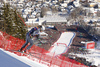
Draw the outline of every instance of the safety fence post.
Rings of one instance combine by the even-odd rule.
[[[50,66],[48,67],[51,67],[53,58],[54,58],[55,52],[54,52],[50,62]]]
[[[14,45],[14,49],[12,50],[15,50],[17,42],[17,39],[15,39],[14,43],[13,47]]]
[[[34,45],[34,51],[36,54],[36,47]]]
[[[63,57],[60,67],[66,67],[63,65],[65,57],[63,55]]]
[[[73,67],[73,60],[72,63],[71,67]]]
[[[11,36],[10,35],[9,40],[11,40]]]
[[[40,58],[39,62],[40,64],[42,56],[43,50],[43,49],[42,49]]]

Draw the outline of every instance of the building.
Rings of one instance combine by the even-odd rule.
[[[28,28],[38,26],[36,25],[41,25],[46,22],[44,19],[35,18],[33,19],[34,18],[29,18],[28,21],[25,22]]]
[[[53,16],[48,16],[41,18],[47,21],[42,24],[44,25],[49,25],[62,24],[66,24],[67,22],[67,21],[66,17],[62,17],[58,15],[51,15]]]

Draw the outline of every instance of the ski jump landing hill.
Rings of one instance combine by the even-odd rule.
[[[64,32],[62,33],[60,38],[53,44],[49,50],[49,51],[46,50],[37,46],[33,45],[29,51],[30,53],[31,51],[31,55],[26,55],[18,52],[8,51],[11,50],[16,50],[20,49],[25,42],[25,41],[11,36],[7,34],[4,32],[0,31],[0,48],[1,48],[10,52],[14,53],[19,56],[24,56],[30,59],[39,63],[45,64],[46,65],[50,67],[88,67],[86,66],[85,65],[78,62],[74,60],[68,58],[64,56],[58,57],[60,58],[58,58],[54,56],[60,55],[64,53],[68,50],[68,48],[70,45],[72,41],[75,36],[75,33],[71,32]],[[51,54],[54,54],[52,57]]]
[[[49,50],[49,53],[46,54],[52,55],[53,53],[54,56],[63,54],[63,53],[67,52],[68,48],[71,44],[73,40],[74,36],[75,38],[75,33],[73,32],[63,32],[60,37],[52,46]]]

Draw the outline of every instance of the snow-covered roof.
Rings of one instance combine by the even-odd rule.
[[[34,19],[32,18],[33,19],[29,18],[28,21],[30,23],[35,22],[37,18]]]
[[[41,0],[36,0],[39,1],[43,1]]]
[[[95,3],[89,3],[89,5],[96,5],[98,3],[93,2]]]
[[[86,12],[90,13],[94,13],[94,8],[89,8],[86,7],[82,9],[86,9]]]
[[[100,23],[97,23],[97,25],[100,25]]]
[[[59,7],[60,6],[56,4],[55,7]]]
[[[36,12],[32,12],[32,15],[36,15],[37,13]]]
[[[83,1],[87,1],[85,0],[80,0]]]
[[[42,25],[43,22],[45,22],[45,20],[40,18],[35,18],[33,19],[27,19],[29,20],[24,23],[29,24],[36,24],[34,23],[41,25]]]
[[[66,7],[67,7],[67,4],[66,3],[62,3],[61,6]]]
[[[45,18],[46,22],[67,22],[66,18],[64,17],[62,17],[57,15],[53,15],[51,16],[47,16],[43,18],[44,20]]]
[[[59,1],[51,1],[55,4]]]
[[[100,21],[100,19],[96,20],[99,21]]]
[[[47,4],[43,4],[44,7],[47,7],[49,5]]]
[[[44,3],[49,4],[51,2],[46,2]]]
[[[19,3],[23,4],[23,1],[25,0],[21,0],[17,3]]]
[[[87,19],[84,19],[84,22],[89,22],[91,20]]]
[[[74,2],[75,7],[79,7],[80,6],[79,2],[75,1]]]
[[[28,11],[25,11],[24,14],[28,14]]]
[[[30,24],[32,25],[33,24],[38,24],[40,22],[30,21],[26,21],[25,23],[27,24],[25,25]]]
[[[31,8],[27,8],[24,10],[25,14],[29,14],[27,13],[32,11]]]
[[[25,14],[22,15],[24,19],[25,18],[28,16]]]
[[[93,22],[98,20],[94,18],[90,20],[93,21]]]
[[[40,4],[35,5],[38,7],[42,5]]]
[[[48,15],[52,15],[52,11],[47,11],[46,14]]]
[[[69,3],[69,0],[65,1],[63,2],[65,3]]]

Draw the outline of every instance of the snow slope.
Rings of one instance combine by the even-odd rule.
[[[31,60],[26,57],[22,56],[19,56],[15,54],[8,51],[6,51],[0,48],[0,63],[2,67],[47,67],[47,66],[39,63]]]
[[[49,53],[56,55],[54,56],[59,55],[66,52],[74,37],[75,37],[75,33],[71,32],[63,32],[60,37],[52,46],[49,51],[51,52]]]

